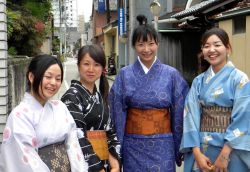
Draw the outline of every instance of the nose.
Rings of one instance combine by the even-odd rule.
[[[93,71],[94,67],[95,66],[91,65],[89,67],[89,71]]]
[[[56,78],[52,78],[50,81],[50,83],[51,85],[55,85],[56,83]]]
[[[144,51],[149,51],[149,46],[147,45],[144,46]]]
[[[212,52],[216,49],[215,48],[214,46],[210,46],[209,51],[213,51]]]

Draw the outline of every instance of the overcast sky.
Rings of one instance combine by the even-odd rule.
[[[85,22],[88,22],[89,21],[92,10],[92,0],[77,0],[78,11],[78,15],[84,14],[85,20]]]

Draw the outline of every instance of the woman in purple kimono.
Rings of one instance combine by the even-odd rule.
[[[202,57],[209,63],[210,67],[204,72],[195,78],[192,84],[190,91],[187,96],[185,103],[183,137],[181,146],[181,150],[185,155],[184,172],[205,172],[209,171],[220,172],[249,172],[250,168],[250,140],[249,127],[250,121],[249,117],[250,95],[250,84],[247,75],[235,67],[228,59],[231,48],[228,35],[225,31],[219,28],[212,28],[204,33],[201,41],[202,45]]]
[[[124,172],[154,171],[165,172],[175,172],[175,161],[180,167],[182,155],[179,152],[179,147],[182,135],[183,111],[185,97],[188,91],[188,86],[186,82],[176,69],[167,65],[161,63],[156,56],[159,42],[158,41],[157,33],[153,27],[147,24],[147,19],[141,15],[136,18],[140,24],[133,32],[132,40],[132,44],[138,55],[138,57],[135,63],[121,69],[115,80],[110,92],[110,100],[112,117],[116,127],[118,138],[122,146],[122,152],[123,168]]]

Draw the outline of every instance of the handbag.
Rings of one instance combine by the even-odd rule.
[[[70,164],[66,149],[65,144],[64,142],[60,142],[58,143],[52,144],[38,149],[38,153],[43,162],[47,165],[51,172],[69,172],[71,171]]]

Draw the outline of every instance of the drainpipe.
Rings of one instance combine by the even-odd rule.
[[[6,2],[7,1],[4,0],[0,1],[0,141],[2,141],[2,136],[4,125],[5,127],[8,111],[8,77],[7,58],[7,31],[6,6]]]

